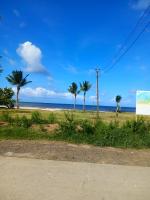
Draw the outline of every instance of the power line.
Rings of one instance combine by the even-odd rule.
[[[129,46],[123,53],[124,54],[121,54],[118,58],[109,68],[104,71],[106,73],[112,69],[121,59],[134,45],[137,41],[142,35],[145,31],[148,26],[150,25],[150,20],[144,27],[142,30],[137,36],[134,40]]]
[[[145,29],[145,27],[144,26],[144,31],[142,30],[137,36],[134,41],[130,44],[130,45],[126,50],[125,48],[128,43],[128,42],[137,29],[138,27],[142,22],[146,15],[149,15],[150,13],[149,14],[150,8],[150,4],[145,10],[143,14],[138,20],[135,26],[134,27],[128,35],[127,37],[123,43],[123,44],[119,50],[113,57],[112,61],[107,64],[105,68],[107,68],[103,71],[107,71],[105,72],[110,71],[108,70],[117,63],[119,62],[122,57],[122,55],[125,55],[128,51],[135,43],[139,38],[141,36],[141,32],[143,33],[145,30],[147,28],[147,24]],[[119,56],[119,54],[124,50],[126,51],[124,52],[123,53],[123,54]]]

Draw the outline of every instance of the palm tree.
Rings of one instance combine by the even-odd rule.
[[[117,103],[116,110],[116,115],[118,118],[118,114],[120,111],[120,102],[122,98],[120,95],[117,95],[115,101],[116,99],[116,105]]]
[[[78,87],[76,83],[75,82],[71,82],[73,83],[69,86],[68,90],[72,95],[73,93],[74,99],[74,111],[76,107],[76,98],[80,91],[78,91]]]
[[[83,109],[85,112],[85,100],[87,91],[91,88],[92,85],[87,81],[83,81],[83,83],[80,83],[80,91],[84,92],[83,93],[84,98],[83,99]]]
[[[23,76],[23,72],[21,71],[14,70],[16,71],[12,71],[12,73],[5,78],[9,81],[8,82],[12,84],[12,85],[16,85],[17,90],[16,99],[16,106],[18,110],[19,106],[19,94],[21,87],[25,86],[27,84],[33,82],[31,81],[27,81],[27,76],[28,78],[29,74],[24,77]]]

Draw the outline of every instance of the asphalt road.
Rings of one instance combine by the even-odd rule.
[[[137,167],[114,165],[109,165],[90,163],[71,162],[61,161],[56,161],[35,159],[25,158],[5,157],[1,156],[0,159],[0,200],[128,200],[150,200],[150,168],[146,167]]]

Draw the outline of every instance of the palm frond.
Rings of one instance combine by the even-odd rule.
[[[80,83],[80,90],[84,92],[86,92],[90,89],[92,85],[87,81],[83,81],[83,83]]]
[[[78,91],[78,87],[76,83],[74,82],[69,86],[68,90],[69,92],[75,95],[77,95]]]
[[[18,85],[16,86],[21,87],[27,84],[33,82],[31,81],[27,81],[27,79],[26,79],[29,75],[30,74],[26,75],[23,79],[23,72],[22,71],[14,70],[16,71],[12,71],[12,73],[5,78],[9,81],[7,82],[11,83],[13,85]]]
[[[119,95],[117,95],[116,97],[116,101],[118,104],[121,100],[123,98]]]

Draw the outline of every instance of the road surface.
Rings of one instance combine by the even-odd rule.
[[[141,167],[99,164],[61,161],[42,160],[38,159],[24,158],[7,157],[1,156],[0,159],[0,200],[128,200],[150,200],[150,167]]]

